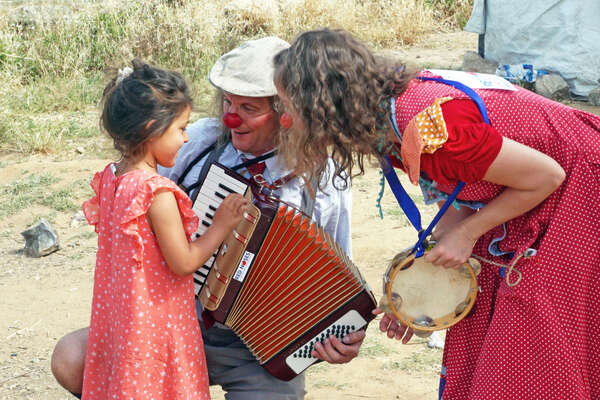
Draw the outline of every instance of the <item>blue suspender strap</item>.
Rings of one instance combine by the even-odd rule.
[[[394,170],[390,160],[387,155],[381,164],[383,173],[398,203],[413,226],[418,232],[422,232],[420,212],[401,184],[397,175]]]
[[[484,104],[480,96],[471,88],[458,81],[447,80],[440,78],[422,77],[418,77],[418,79],[426,81],[434,81],[446,84],[452,86],[468,95],[476,104],[480,112],[485,123],[489,125],[489,118]]]
[[[465,184],[464,182],[460,181],[446,200],[429,225],[426,230],[419,234],[419,240],[414,247],[412,251],[417,251],[417,257],[423,255],[424,250],[422,244],[425,239],[430,235],[432,231],[435,226],[439,221],[448,208],[452,203],[463,188]]]
[[[382,169],[385,177],[394,195],[405,214],[418,233],[418,240],[411,252],[416,252],[416,257],[421,257],[424,253],[423,241],[431,234],[432,230],[455,199],[464,186],[464,182],[459,182],[456,187],[447,199],[427,228],[423,230],[421,224],[421,218],[419,210],[401,184],[391,164],[389,157],[387,155],[382,162]]]

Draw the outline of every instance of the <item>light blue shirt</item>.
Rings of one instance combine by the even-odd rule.
[[[333,187],[330,176],[326,175],[321,183],[323,190],[317,190],[312,217],[338,244],[348,255],[352,258],[351,241],[351,214],[352,200],[350,188],[339,190]],[[179,151],[175,166],[171,168],[164,168],[159,165],[158,172],[176,182],[191,162],[205,149],[216,142],[222,131],[222,127],[219,121],[213,118],[205,118],[197,121],[187,128],[189,140]],[[302,194],[305,183],[304,179],[296,177],[274,192],[275,196],[288,203],[300,208],[302,200]],[[242,156],[248,159],[256,158],[253,155],[241,152],[234,148],[229,142],[217,161],[227,167],[232,167],[243,162]],[[287,175],[290,171],[283,166],[278,157],[275,156],[265,160],[266,168],[263,176],[270,183]],[[206,156],[190,170],[183,181],[183,185],[188,187],[196,182],[206,158]],[[237,171],[249,178],[245,168]],[[332,162],[330,159],[329,169],[331,172]]]

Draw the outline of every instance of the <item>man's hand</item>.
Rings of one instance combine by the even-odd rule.
[[[315,349],[310,353],[314,357],[332,364],[341,364],[349,362],[358,355],[360,348],[365,337],[365,330],[360,330],[344,336],[341,342],[336,336],[332,335],[322,344],[318,341],[315,345]]]
[[[402,324],[397,322],[398,321],[393,314],[384,314],[384,315],[379,324],[380,331],[385,332],[389,338],[393,339],[402,340],[402,344],[407,344],[413,335],[413,330]],[[376,308],[371,312],[375,315],[378,315],[384,312],[380,308]]]

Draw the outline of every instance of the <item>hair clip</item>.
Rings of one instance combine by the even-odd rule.
[[[133,69],[130,67],[126,67],[122,69],[117,70],[119,71],[118,72],[116,83],[117,84],[121,83],[121,82],[133,72]]]

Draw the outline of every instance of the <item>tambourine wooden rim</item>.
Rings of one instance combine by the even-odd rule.
[[[415,318],[408,317],[397,310],[392,299],[392,293],[393,283],[398,273],[403,270],[411,267],[416,257],[415,252],[408,255],[397,264],[390,267],[391,272],[389,275],[389,279],[386,284],[386,294],[388,303],[393,313],[400,322],[416,331],[422,331],[429,332],[446,329],[456,324],[469,314],[475,303],[478,289],[478,285],[476,275],[471,265],[467,262],[463,263],[463,267],[469,272],[470,278],[470,287],[465,301],[467,304],[463,311],[458,314],[451,315],[451,314],[431,320],[431,326],[426,326],[415,323]],[[439,268],[445,268],[440,265]]]

